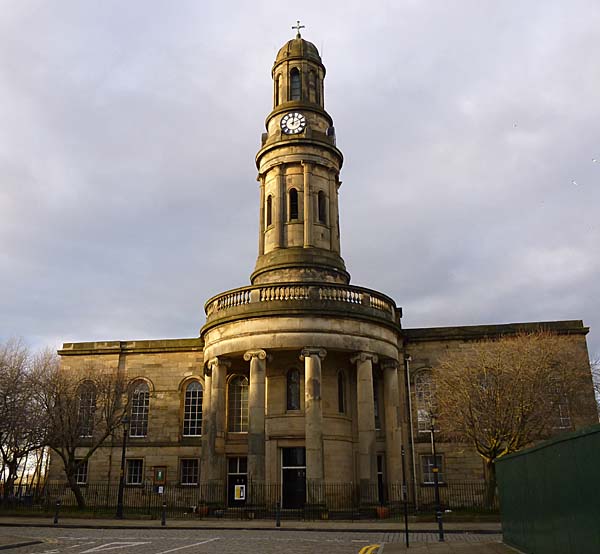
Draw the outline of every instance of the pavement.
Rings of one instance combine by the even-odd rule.
[[[154,529],[162,527],[160,520],[90,518],[59,518],[59,524],[55,526],[52,518],[39,517],[0,516],[0,527],[51,527],[97,529]],[[403,533],[404,529],[404,522],[388,520],[358,521],[314,521],[282,520],[280,530],[309,531]],[[208,529],[213,530],[224,529],[239,530],[262,529],[276,529],[275,522],[271,520],[232,520],[203,518],[205,519],[168,519],[164,529]],[[444,522],[444,532],[451,534],[501,534],[501,524],[497,522]],[[410,533],[432,533],[437,531],[437,522],[409,522]]]
[[[239,531],[263,531],[264,539],[276,545],[273,541],[289,540],[299,542],[302,536],[308,537],[304,543],[310,545],[314,538],[320,535],[323,548],[316,550],[311,549],[307,552],[336,552],[343,533],[354,538],[353,542],[366,544],[362,549],[358,543],[354,549],[342,551],[366,554],[395,554],[406,551],[404,544],[404,523],[395,521],[282,521],[279,529],[270,520],[170,519],[164,528],[157,520],[59,518],[59,525],[54,525],[52,518],[44,517],[0,517],[0,550],[18,548],[47,542],[48,538],[55,535],[64,540],[65,533],[77,533],[76,529],[87,530],[79,533],[111,533],[111,537],[125,529],[132,533],[150,533],[159,540],[166,541],[171,537],[176,541],[187,531],[186,537],[197,537],[212,533],[206,542],[213,540],[220,541],[218,552],[241,552],[233,547],[235,537],[230,534]],[[446,542],[438,542],[437,524],[433,522],[409,522],[410,540],[410,551],[423,554],[431,552],[439,554],[515,554],[519,552],[501,543],[501,527],[499,522],[445,522]],[[45,554],[50,551],[39,551],[40,546],[20,549],[20,553]],[[203,552],[208,545],[202,542],[189,545],[195,549],[185,554],[192,554],[198,548]],[[139,553],[134,550],[133,554],[149,554],[144,545]],[[280,552],[279,547],[272,551],[269,546],[268,552]],[[161,529],[166,532],[155,536]],[[68,550],[66,554],[79,554]],[[53,553],[63,552],[54,548]],[[189,535],[193,529],[196,535]],[[231,549],[224,548],[227,543]],[[366,540],[359,540],[361,536]],[[242,544],[249,545],[242,540]]]
[[[453,542],[422,543],[411,545],[408,551],[419,554],[431,553],[438,554],[518,554],[518,551],[500,542],[481,542],[475,543]],[[396,543],[389,543],[380,548],[377,554],[395,554],[407,551],[406,547],[402,544]]]

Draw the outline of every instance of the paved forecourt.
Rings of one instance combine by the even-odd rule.
[[[267,554],[284,552],[288,554],[305,554],[319,552],[335,554],[355,554],[369,546],[369,554],[397,552],[405,536],[396,532],[351,532],[301,531],[206,529],[78,529],[43,527],[0,527],[0,543],[4,536],[22,543],[38,541],[43,542],[20,547],[11,551],[20,554],[176,554],[212,553],[229,554],[239,553]],[[447,534],[447,545],[496,543],[500,541],[500,535]],[[410,535],[412,546],[424,545],[426,541],[436,541],[437,537],[432,533],[415,533]]]

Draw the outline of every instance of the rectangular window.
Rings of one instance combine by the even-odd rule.
[[[422,483],[427,484],[434,484],[434,457],[431,455],[425,455],[421,457],[422,479]],[[438,482],[443,484],[444,480],[443,465],[443,460],[441,454],[436,456],[437,461],[438,475]]]
[[[76,480],[77,484],[83,484],[81,485],[87,484],[88,476],[88,460],[79,463],[76,474]]]
[[[126,484],[131,485],[139,485],[143,483],[143,459],[128,459],[126,462]]]
[[[199,481],[199,459],[181,459],[180,464],[180,481],[182,485],[197,485]]]

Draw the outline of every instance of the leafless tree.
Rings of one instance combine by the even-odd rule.
[[[61,369],[57,355],[51,352],[46,352],[37,359],[37,367],[39,378],[42,384],[39,388],[40,401],[44,407],[48,425],[47,445],[62,461],[67,481],[76,498],[79,507],[85,507],[85,501],[77,477],[79,470],[120,424],[127,409],[126,383],[123,375],[117,370],[96,365],[79,370]]]
[[[0,451],[3,470],[0,476],[1,481],[3,477],[3,495],[5,499],[13,496],[15,483],[19,475],[19,467],[24,475],[29,455],[35,451],[41,451],[45,442],[46,430],[44,415],[41,405],[33,397],[37,385],[33,365],[33,357],[28,347],[21,340],[11,339],[0,345]]]
[[[495,461],[555,432],[559,429],[571,426],[569,406],[574,407],[580,399],[581,390],[591,386],[589,361],[583,349],[575,347],[572,338],[543,331],[469,343],[448,354],[432,372],[437,391],[435,408],[441,433],[448,439],[471,443],[484,461],[486,472],[486,499],[490,506],[494,499],[496,487]]]

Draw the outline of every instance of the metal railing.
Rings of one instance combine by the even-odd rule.
[[[349,520],[387,518],[400,519],[403,511],[401,483],[366,487],[350,483],[307,483],[305,497],[299,501],[289,497],[279,483],[247,483],[245,501],[228,500],[228,491],[225,483],[215,482],[197,485],[165,484],[161,488],[148,484],[126,487],[124,493],[124,513],[127,518],[160,518],[163,502],[167,507],[167,517],[174,518],[276,519],[279,511],[279,519],[304,520],[337,519]],[[49,482],[35,486],[16,486],[12,494],[3,496],[0,501],[0,513],[52,513],[58,499],[63,513],[81,512],[93,516],[114,516],[117,504],[118,483],[95,482],[80,486],[86,507],[79,509],[75,496],[65,482]],[[483,482],[458,481],[443,484],[440,488],[441,508],[455,511],[488,512],[498,512],[497,500],[492,507],[485,506],[485,486]],[[434,492],[432,487],[423,485],[417,489],[419,512],[431,512],[434,508]],[[414,505],[409,503],[409,511],[414,514]]]

